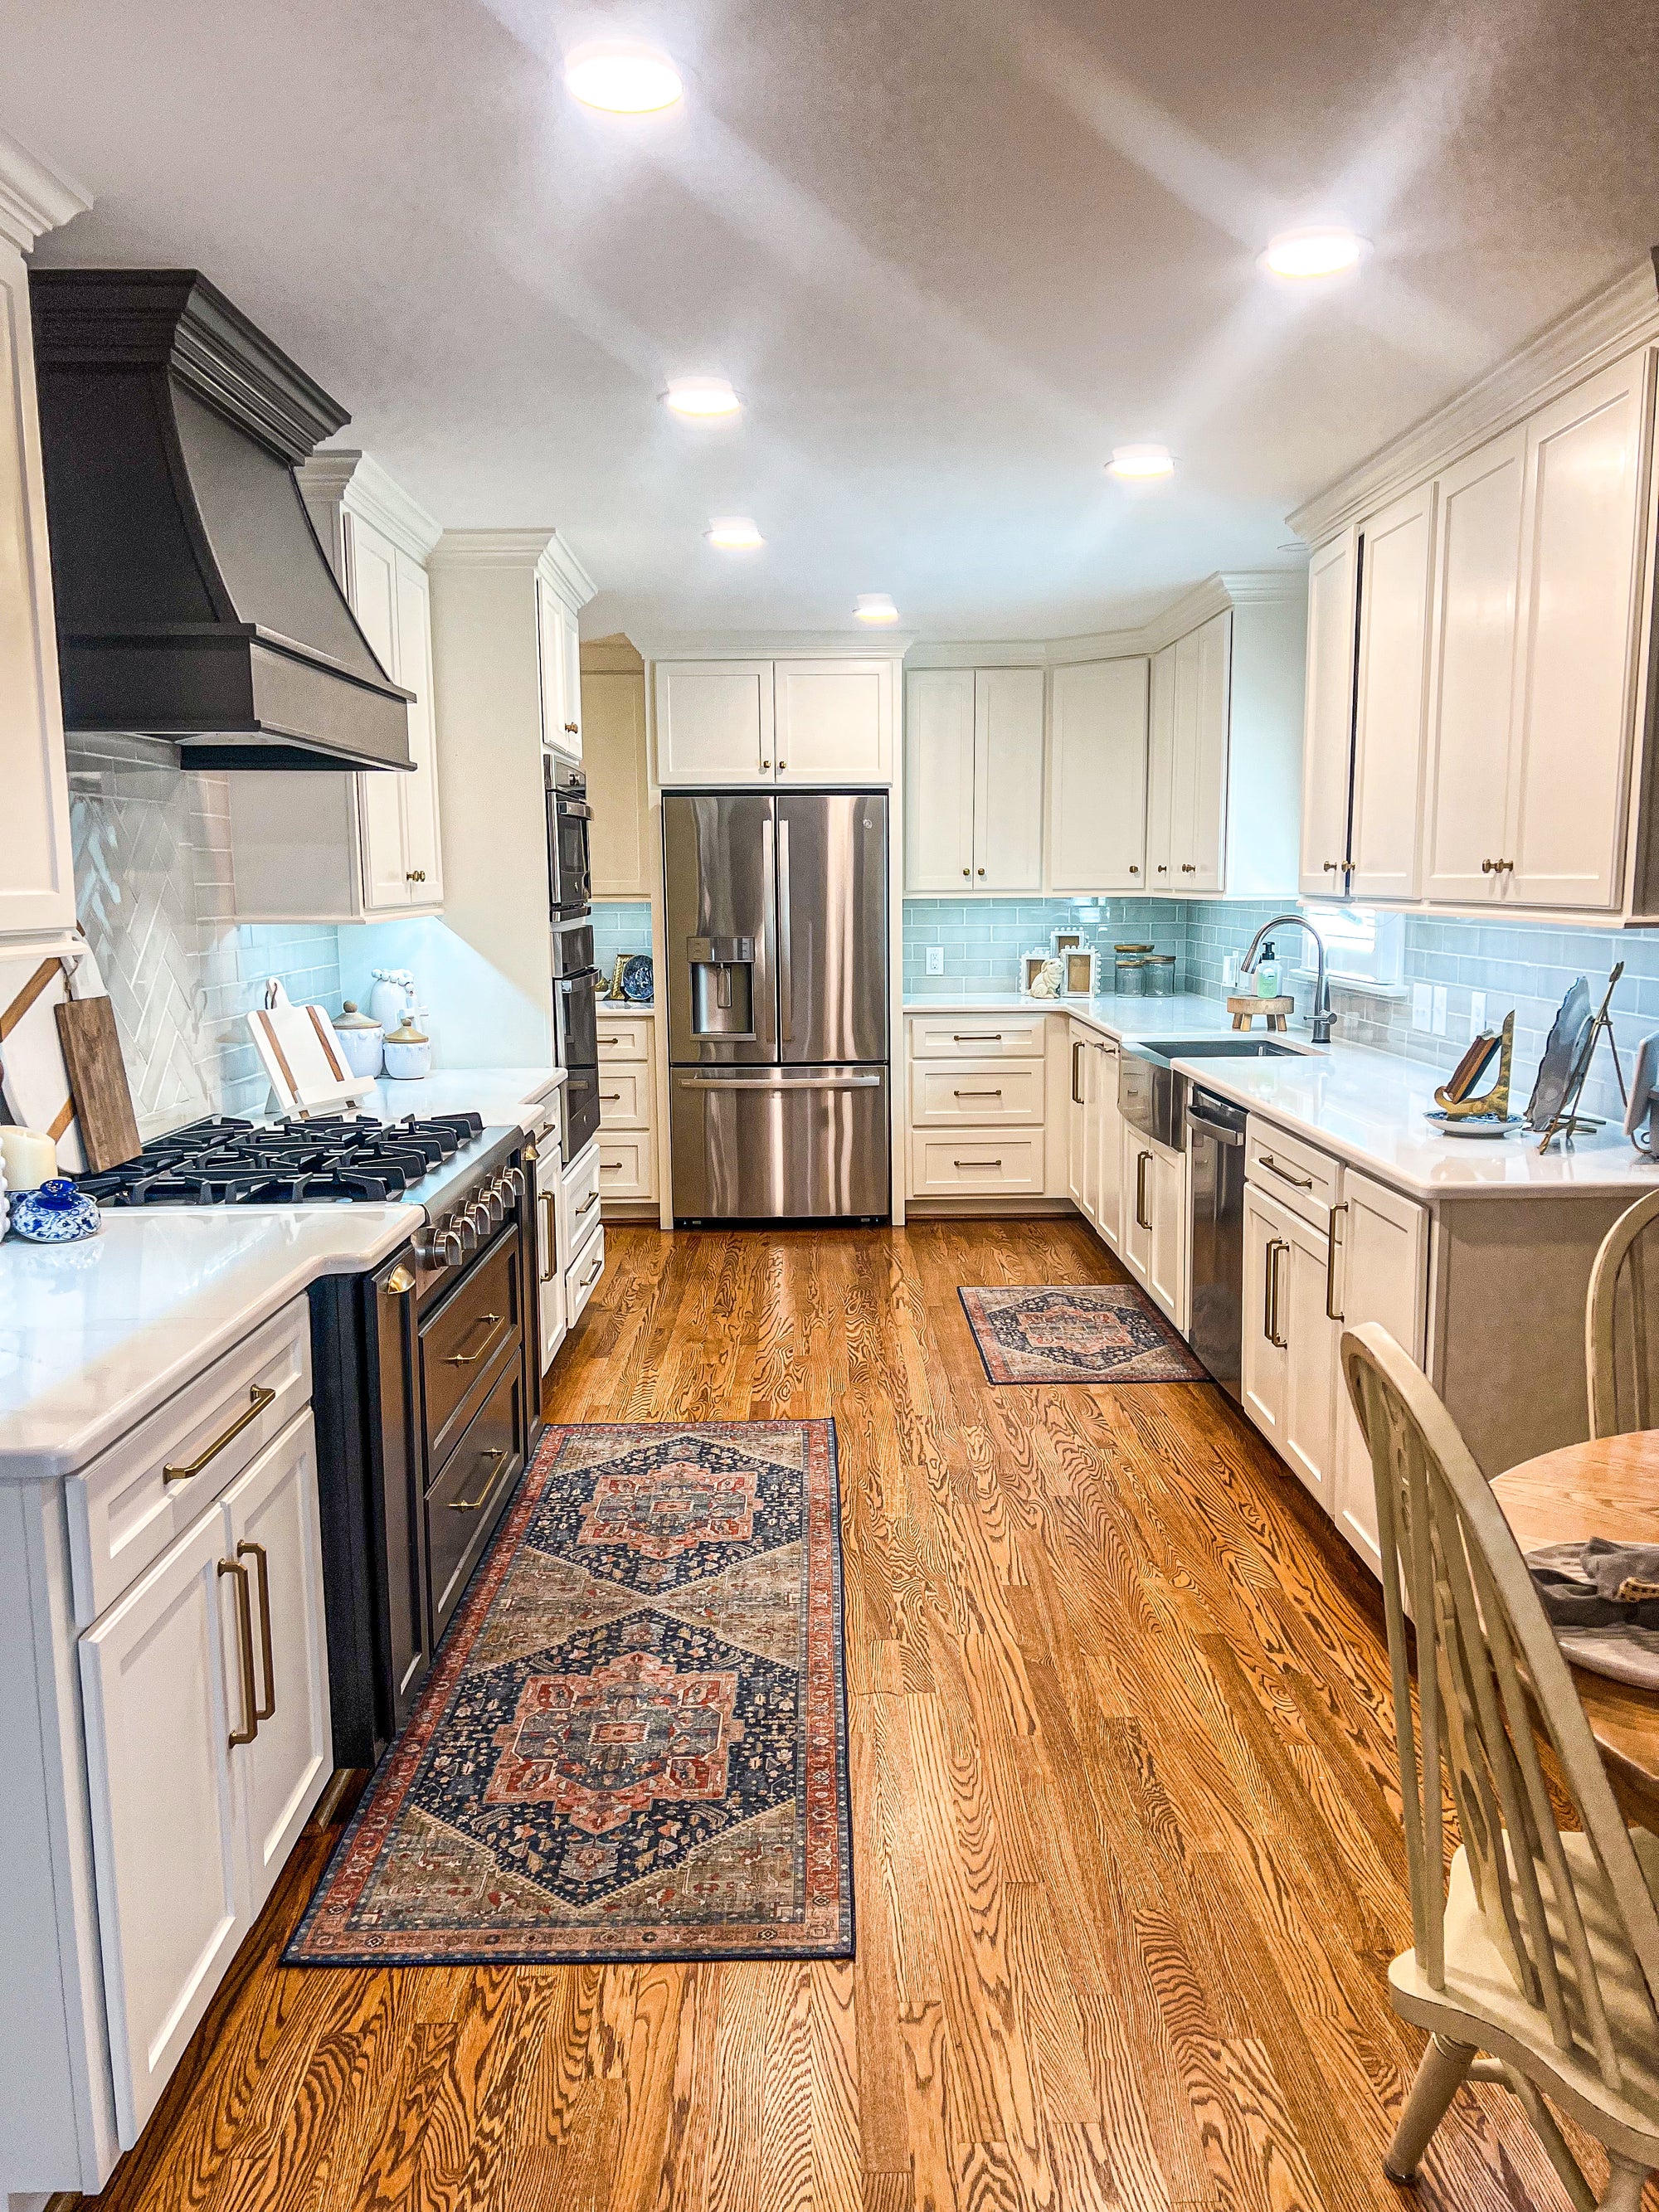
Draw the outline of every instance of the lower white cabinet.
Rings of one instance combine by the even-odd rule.
[[[119,2141],[131,2147],[331,1771],[314,1434],[306,1410],[80,1639],[80,1661],[100,1928]]]
[[[1133,1275],[1145,1286],[1178,1329],[1187,1327],[1188,1267],[1187,1157],[1143,1134],[1132,1122],[1121,1118],[1121,1232],[1118,1252]]]
[[[1069,1038],[1071,1085],[1067,1129],[1067,1188],[1073,1203],[1109,1244],[1117,1249],[1121,1236],[1121,1194],[1122,1186],[1121,1127],[1117,1105],[1118,1047],[1073,1020]]]
[[[599,1140],[599,1186],[602,1205],[638,1206],[655,1201],[658,1191],[655,1085],[654,1022],[650,1017],[613,1015],[602,1005],[598,1026],[601,1127]]]
[[[563,1272],[560,1261],[559,1217],[562,1177],[562,1158],[557,1138],[551,1132],[539,1139],[536,1172],[537,1250],[539,1372],[544,1376],[568,1332]]]
[[[1243,1304],[1241,1380],[1246,1409],[1310,1491],[1333,1510],[1336,1370],[1340,1322],[1330,1308],[1329,1237],[1254,1185],[1249,1185],[1243,1199]]]
[[[916,1199],[1019,1196],[1042,1196],[1044,1187],[1044,1140],[1042,1129],[1002,1129],[988,1132],[958,1132],[943,1135],[917,1130],[911,1137],[911,1195]]]
[[[1331,1303],[1346,1328],[1373,1321],[1384,1326],[1415,1361],[1424,1362],[1426,1322],[1427,1265],[1427,1215],[1419,1204],[1350,1169],[1344,1171],[1341,1200],[1334,1213],[1335,1279]],[[1344,1535],[1380,1574],[1381,1559],[1371,1463],[1340,1372],[1336,1382],[1334,1493],[1331,1509]]]
[[[605,1256],[605,1233],[602,1225],[596,1229],[567,1267],[565,1278],[565,1300],[570,1326],[574,1327],[584,1311],[603,1273]]]

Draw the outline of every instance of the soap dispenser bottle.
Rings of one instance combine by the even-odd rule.
[[[1269,939],[1264,946],[1255,973],[1256,995],[1261,999],[1275,998],[1280,995],[1281,970],[1273,940]]]

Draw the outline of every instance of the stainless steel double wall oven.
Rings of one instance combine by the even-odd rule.
[[[591,915],[590,807],[586,802],[585,775],[579,766],[544,754],[551,924],[551,963],[559,1063],[568,1073],[561,1099],[562,1128],[565,1160],[574,1160],[599,1134],[599,1112],[596,1005],[598,984]]]

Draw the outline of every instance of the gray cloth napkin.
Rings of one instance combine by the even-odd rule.
[[[1541,1547],[1527,1554],[1527,1564],[1563,1652],[1571,1663],[1642,1688],[1659,1691],[1659,1546],[1628,1545],[1601,1538]]]

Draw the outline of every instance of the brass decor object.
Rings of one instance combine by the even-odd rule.
[[[1449,1121],[1489,1119],[1502,1121],[1509,1119],[1515,1016],[1513,1009],[1505,1016],[1500,1033],[1487,1032],[1475,1040],[1447,1084],[1437,1087],[1434,1095],[1443,1118]],[[1471,1095],[1474,1085],[1486,1071],[1495,1054],[1500,1057],[1498,1074],[1490,1089],[1478,1096]]]

